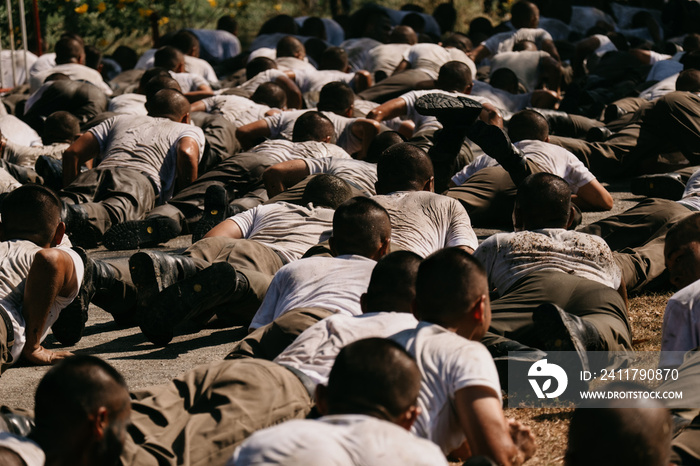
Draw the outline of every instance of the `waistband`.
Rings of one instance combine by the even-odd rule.
[[[316,383],[307,375],[298,369],[288,365],[284,364],[280,364],[280,366],[284,367],[295,375],[300,381],[305,388],[308,393],[311,400],[315,399],[315,393]]]

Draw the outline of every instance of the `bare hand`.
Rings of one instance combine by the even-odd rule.
[[[40,346],[32,351],[28,350],[23,353],[24,358],[31,363],[37,365],[51,365],[56,363],[61,360],[73,355],[73,353],[66,351],[56,351],[56,352],[48,350],[41,346]]]
[[[534,435],[531,431],[531,429],[515,419],[510,418],[508,420],[507,419],[511,437],[517,448],[523,453],[525,461],[533,456],[537,448]]]

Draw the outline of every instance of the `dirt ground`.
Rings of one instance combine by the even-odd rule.
[[[165,348],[156,348],[142,336],[138,328],[119,328],[112,320],[111,315],[91,305],[89,319],[83,339],[72,348],[66,348],[76,353],[95,355],[107,360],[124,375],[131,390],[165,382],[197,365],[224,358],[231,344],[245,334],[244,328],[209,328],[196,333],[179,335]],[[538,440],[539,447],[536,456],[527,463],[534,466],[556,464],[561,464],[563,458],[569,419],[571,415],[570,410],[544,409],[506,409],[506,415],[517,419],[531,426]],[[636,350],[659,350],[663,310],[670,294],[647,294],[630,299],[630,316]],[[0,380],[0,405],[29,409],[33,409],[33,395],[37,385],[47,368],[26,366],[20,363],[3,374]],[[612,213],[619,213],[632,206],[640,199],[626,192],[628,183],[617,183],[608,187],[616,201]],[[102,248],[90,251],[97,258],[113,259],[126,261],[134,251],[111,252]],[[174,239],[162,247],[173,250],[185,248],[192,242],[188,235]],[[611,213],[586,213],[583,222],[588,223],[604,217]],[[50,334],[44,345],[50,349],[62,349]],[[489,230],[477,230],[481,240],[493,232]]]

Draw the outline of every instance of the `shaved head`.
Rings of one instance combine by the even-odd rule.
[[[376,187],[377,194],[386,194],[397,191],[419,191],[424,189],[433,176],[433,168],[432,163],[426,152],[414,145],[407,143],[394,144],[382,153],[377,164],[377,173],[378,179]]]

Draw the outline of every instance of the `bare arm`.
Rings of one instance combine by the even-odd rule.
[[[368,71],[360,70],[355,73],[354,82],[355,92],[357,93],[361,92],[365,90],[373,85],[373,80],[371,75]]]
[[[468,53],[467,55],[477,64],[483,60],[491,55],[491,51],[483,45],[481,44],[475,48]]]
[[[263,119],[243,126],[237,129],[236,136],[243,150],[247,150],[253,147],[261,141],[271,135],[270,129],[266,121]]]
[[[198,86],[197,90],[186,93],[184,93],[190,103],[193,103],[203,99],[214,95],[212,88],[207,84],[203,84]]]
[[[267,168],[263,174],[263,178],[269,199],[281,193],[301,181],[310,174],[310,170],[304,160],[298,159],[296,160],[291,160],[279,163]]]
[[[39,365],[45,365],[52,364],[71,355],[70,352],[55,352],[47,350],[41,346],[41,339],[48,317],[50,309],[57,296],[68,297],[79,285],[73,261],[68,253],[56,248],[38,250],[30,269],[26,281],[23,302],[23,313],[26,324],[26,341],[22,354],[29,362]]]
[[[300,90],[293,80],[286,76],[280,76],[274,82],[279,85],[284,90],[287,97],[287,108],[301,109],[303,100],[302,99],[302,94]]]
[[[407,114],[407,105],[405,100],[399,97],[388,101],[381,105],[373,109],[367,114],[367,118],[378,121],[390,120],[396,117],[402,116]]]
[[[179,190],[191,184],[198,177],[199,147],[196,141],[190,137],[184,137],[178,142],[177,149],[177,178],[176,183]]]
[[[350,129],[355,136],[361,140],[362,147],[356,156],[357,159],[362,160],[366,159],[367,152],[371,143],[380,130],[380,125],[377,121],[368,119],[360,118],[353,122]]]
[[[191,104],[190,111],[193,112],[205,112],[206,110],[206,106],[201,100]]]
[[[595,179],[585,185],[580,187],[577,194],[572,195],[572,201],[580,208],[585,211],[608,211],[612,209],[613,205],[613,199],[609,192]]]
[[[85,133],[66,149],[63,155],[62,163],[63,169],[63,186],[67,186],[79,175],[80,166],[88,161],[93,159],[99,154],[100,148],[98,140],[91,132]]]
[[[557,49],[555,44],[554,44],[553,40],[548,39],[544,39],[546,40],[543,40],[541,46],[541,50],[547,52],[555,59],[559,62],[561,61],[560,56]]]
[[[399,73],[405,70],[410,68],[411,66],[410,62],[404,59],[399,64],[392,73],[392,75],[398,74]]]
[[[492,389],[484,386],[474,386],[461,389],[455,393],[455,404],[460,424],[464,432],[473,455],[484,455],[494,460],[496,464],[508,466],[521,464],[534,454],[535,448],[534,438],[528,429],[519,424],[513,425],[508,423],[503,414],[500,401]]]
[[[600,40],[595,36],[591,36],[578,42],[576,45],[574,58],[572,62],[572,66],[575,76],[578,77],[585,75],[585,69],[583,63],[587,56],[595,51],[601,44]]]
[[[218,237],[225,237],[235,239],[240,239],[243,237],[243,233],[237,223],[229,219],[226,219],[220,223],[210,230],[203,238]]]

